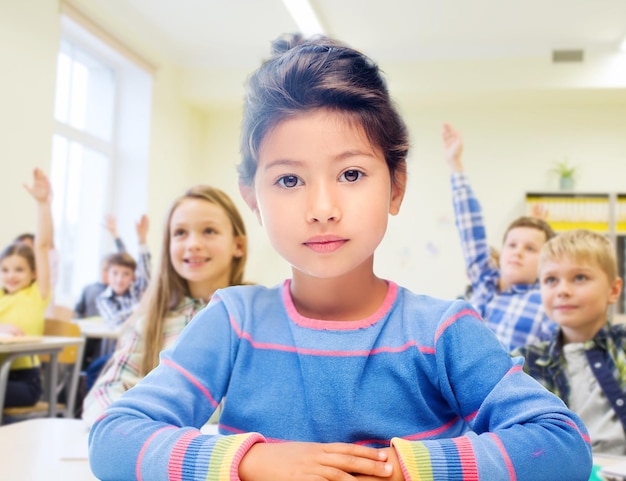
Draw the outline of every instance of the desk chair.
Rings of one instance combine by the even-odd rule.
[[[68,346],[61,351],[58,356],[58,362],[59,370],[57,380],[57,386],[51,386],[45,374],[48,370],[44,369],[44,396],[52,389],[56,389],[57,397],[63,397],[66,402],[57,404],[57,414],[67,418],[74,418],[74,408],[80,373],[84,343],[79,346]],[[49,407],[48,402],[41,400],[33,406],[23,407],[11,407],[3,409],[3,416],[6,416],[7,421],[11,421],[39,417],[47,417]],[[80,327],[74,322],[55,319],[46,319],[44,326],[44,335],[72,337],[81,337]],[[50,361],[50,355],[38,355],[43,366]]]

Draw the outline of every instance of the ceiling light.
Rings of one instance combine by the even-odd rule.
[[[317,34],[326,34],[316,14],[310,4],[308,0],[283,0],[283,2],[302,34],[307,37]]]

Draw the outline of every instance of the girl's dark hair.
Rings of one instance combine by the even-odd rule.
[[[242,160],[238,167],[239,180],[242,185],[252,185],[257,168],[259,147],[267,133],[283,120],[304,113],[320,109],[325,109],[345,114],[348,119],[362,126],[370,142],[382,150],[392,177],[396,183],[400,178],[396,174],[406,172],[406,159],[409,147],[407,128],[389,95],[386,83],[378,66],[365,55],[336,40],[321,36],[304,39],[298,34],[281,36],[272,43],[272,56],[249,76],[244,106],[241,139]]]

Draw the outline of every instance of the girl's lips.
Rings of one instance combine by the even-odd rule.
[[[319,253],[330,253],[335,251],[339,249],[348,242],[348,239],[342,238],[335,236],[316,236],[304,242],[304,245],[313,251]]]

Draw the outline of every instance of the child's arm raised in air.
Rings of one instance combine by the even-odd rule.
[[[49,252],[53,245],[53,226],[51,208],[51,200],[52,192],[50,183],[48,178],[41,169],[37,168],[33,172],[33,181],[32,185],[25,184],[23,185],[35,200],[37,204],[37,218],[34,242],[34,251],[36,267],[37,283],[40,294],[43,299],[47,298],[50,292],[51,287],[50,282]]]
[[[110,233],[115,243],[118,252],[126,252],[126,248],[123,241],[119,236],[116,219],[112,214],[108,214],[105,219],[105,226],[106,230]]]
[[[442,135],[446,159],[452,172],[456,172],[460,173],[464,171],[462,162],[463,142],[461,134],[457,131],[448,123],[444,123]]]
[[[148,216],[144,214],[136,224],[136,228],[139,244],[139,257],[137,267],[137,281],[142,287],[142,291],[146,288],[151,276],[151,268],[150,264],[151,258],[147,245],[147,235],[149,228],[149,221]]]

